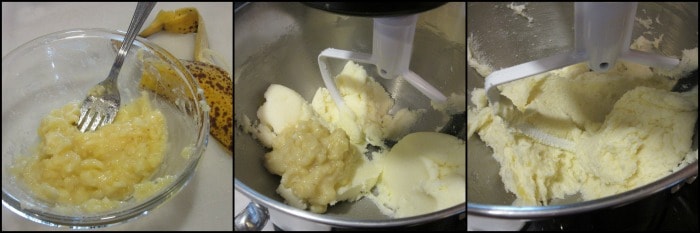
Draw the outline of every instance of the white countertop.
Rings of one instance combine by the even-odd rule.
[[[233,230],[233,163],[232,158],[218,141],[211,137],[196,173],[190,182],[181,192],[161,206],[145,216],[127,223],[103,229],[104,230]],[[2,51],[3,57],[13,49],[30,40],[43,35],[58,31],[75,28],[103,28],[115,30],[127,31],[136,3],[8,3],[2,2]],[[233,14],[233,3],[157,3],[144,27],[152,21],[161,9],[172,10],[182,7],[196,7],[202,15],[206,24],[210,48],[220,53],[232,68]],[[161,33],[148,38],[160,45],[177,57],[183,59],[192,59],[194,35],[178,35]],[[32,222],[15,214],[3,206],[2,211],[2,230],[19,230],[40,231],[57,229]]]

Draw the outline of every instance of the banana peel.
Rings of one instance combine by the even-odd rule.
[[[177,9],[173,11],[160,11],[153,22],[141,32],[138,36],[146,37],[162,31],[173,33],[196,33],[195,40],[194,61],[180,60],[193,76],[203,90],[208,105],[210,109],[210,134],[227,148],[229,152],[233,154],[233,86],[231,73],[217,64],[209,47],[203,19],[195,7]],[[146,59],[139,57],[144,65],[144,72],[142,72],[141,86],[156,93],[165,98],[174,101],[182,94],[174,92],[178,89],[172,87],[183,86],[182,81],[170,67],[162,61],[155,59]],[[155,81],[160,78],[159,82]]]
[[[186,34],[189,33],[197,33],[199,22],[199,14],[196,8],[190,7],[182,8],[172,11],[168,11],[160,10],[154,21],[138,35],[142,37],[147,37],[151,35],[164,30],[170,32]]]
[[[233,85],[230,73],[219,67],[211,64],[199,61],[183,61],[185,66],[198,82],[200,86],[204,91],[205,98],[210,108],[210,133],[218,140],[232,153],[233,149]]]

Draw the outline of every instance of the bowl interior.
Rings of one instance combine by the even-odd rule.
[[[469,3],[468,32],[475,44],[470,44],[469,49],[477,50],[493,68],[507,67],[557,54],[572,48],[574,44],[573,32],[573,3],[528,3],[526,13],[534,18],[533,25],[529,26],[527,20],[521,16],[513,14],[513,10],[505,6],[511,3]],[[637,22],[634,26],[632,36],[633,40],[644,34],[646,38],[659,37],[663,34],[663,39],[655,52],[663,55],[681,57],[683,49],[697,48],[697,3],[639,3],[636,18],[659,20],[664,25],[648,29]],[[514,194],[507,192],[499,174],[500,164],[493,158],[491,149],[475,135],[467,141],[468,153],[468,202],[485,205],[511,205],[516,198]],[[475,88],[484,88],[484,78],[470,67],[467,74],[468,93]],[[582,200],[578,194],[552,203],[552,210],[560,204],[578,203]],[[668,185],[686,177],[676,176],[675,178],[662,180]],[[696,130],[692,150],[698,149]],[[590,205],[597,203],[592,201],[584,203]]]
[[[367,53],[372,53],[372,19],[332,14],[305,6],[299,3],[255,3],[241,8],[235,14],[235,44],[234,71],[235,121],[242,125],[244,116],[253,121],[257,120],[256,111],[264,101],[263,94],[270,84],[281,84],[296,91],[309,102],[318,88],[324,86],[318,67],[317,56],[324,48],[334,48]],[[465,10],[465,3],[451,3],[419,15],[414,41],[413,52],[410,69],[421,76],[445,94],[465,94]],[[263,167],[263,155],[268,151],[238,126],[235,136],[234,170],[236,179],[247,186],[245,193],[268,199],[277,206],[284,206],[284,199],[275,192],[281,178],[270,173]],[[432,109],[429,99],[401,79],[387,80],[380,78],[373,66],[365,66],[369,74],[385,88],[395,100],[394,110],[404,108],[428,110],[410,131],[433,131],[447,122],[442,114]],[[364,199],[355,203],[344,202],[329,208],[328,212],[318,218],[340,218],[352,220],[380,220],[390,218],[380,213],[371,201]],[[330,63],[331,74],[338,74],[347,60]]]
[[[2,61],[2,118],[3,204],[42,220],[59,224],[70,224],[62,220],[79,224],[99,224],[105,222],[117,222],[153,208],[178,191],[192,175],[205,146],[208,133],[208,116],[200,103],[203,99],[203,95],[197,92],[198,86],[186,69],[170,54],[153,44],[142,39],[136,39],[119,74],[118,83],[123,106],[141,95],[142,89],[139,85],[143,65],[137,57],[137,51],[141,50],[144,57],[158,59],[168,64],[182,81],[178,82],[179,97],[177,101],[172,101],[149,92],[153,106],[162,111],[166,119],[168,136],[164,161],[151,179],[171,175],[176,178],[171,184],[149,199],[139,202],[132,200],[127,201],[121,207],[106,213],[81,214],[69,220],[61,213],[53,211],[50,204],[37,200],[24,190],[21,184],[8,170],[16,156],[30,155],[32,147],[38,143],[37,131],[41,119],[51,111],[73,101],[82,101],[91,87],[105,79],[117,54],[111,40],[123,41],[123,33],[99,29],[76,29],[50,34],[31,41],[10,52]],[[163,78],[157,77],[157,85],[165,85]],[[14,206],[18,201],[22,206]]]

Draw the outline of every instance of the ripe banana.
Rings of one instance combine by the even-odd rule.
[[[177,33],[195,33],[195,61],[180,60],[193,76],[203,90],[205,97],[210,108],[210,134],[220,142],[232,153],[233,149],[233,84],[230,72],[216,65],[216,60],[212,57],[209,48],[203,19],[196,8],[189,7],[170,11],[160,11],[152,23],[139,34],[144,38],[161,31]],[[154,59],[144,59],[140,58],[144,64],[144,71],[142,75],[141,85],[145,88],[153,91],[170,100],[175,100],[178,94],[173,92],[173,87],[182,86],[182,82],[168,65]],[[161,85],[156,85],[156,80],[159,76]],[[153,73],[154,69],[158,74]]]
[[[229,149],[232,154],[233,148],[233,85],[231,76],[228,72],[217,66],[199,61],[183,61],[185,66],[197,81],[204,92],[205,97],[210,108],[210,133],[213,136]]]

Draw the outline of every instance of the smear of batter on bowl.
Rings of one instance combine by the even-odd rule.
[[[644,19],[638,18],[640,17],[635,17],[635,21],[639,23],[639,24],[643,26],[647,29],[654,29],[653,25],[652,27],[653,21],[651,18]],[[657,18],[657,23],[658,21],[658,16]]]
[[[522,5],[515,5],[515,3],[513,2],[506,6],[509,8],[513,10],[515,14],[519,15],[527,19],[528,21],[528,26],[532,26],[531,25],[533,21],[533,17],[532,17],[525,13],[527,3],[526,3]]]
[[[475,69],[478,73],[484,77],[493,72],[493,68],[489,65],[485,55],[481,53],[480,45],[476,36],[471,33],[467,40],[467,59],[469,66]]]
[[[493,156],[501,166],[499,173],[507,191],[518,196],[513,205],[546,205],[553,200],[580,193],[584,200],[591,200],[623,192],[652,182],[697,159],[697,151],[691,151],[692,138],[697,117],[698,101],[697,86],[693,91],[678,93],[670,91],[677,79],[697,68],[697,48],[684,51],[680,66],[671,71],[652,70],[648,67],[634,63],[620,62],[608,73],[590,72],[585,63],[574,65],[516,81],[499,87],[503,96],[511,100],[513,104],[511,108],[528,113],[526,121],[542,131],[575,142],[576,148],[575,152],[566,151],[541,144],[530,138],[516,133],[502,117],[494,115],[482,88],[473,90],[471,101],[474,105],[468,108],[468,138],[476,134],[493,150]],[[638,49],[651,49],[653,43],[641,37],[631,46]]]

